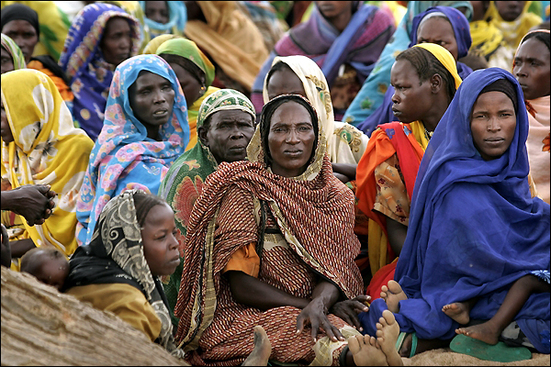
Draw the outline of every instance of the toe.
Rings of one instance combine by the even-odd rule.
[[[385,320],[385,321],[388,325],[392,325],[396,322],[394,314],[390,311],[388,310],[384,310],[382,314],[382,318],[381,319]]]
[[[402,289],[398,282],[394,281],[395,280],[390,280],[387,285],[389,291],[395,294],[402,292]]]
[[[357,354],[361,349],[360,343],[357,337],[350,337],[348,340],[348,347],[351,353],[353,354]]]

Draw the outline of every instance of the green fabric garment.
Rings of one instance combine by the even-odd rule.
[[[1,44],[4,49],[10,54],[13,60],[14,70],[17,70],[26,68],[25,59],[23,54],[21,50],[13,40],[9,37],[2,33],[1,36]]]
[[[208,175],[212,173],[218,168],[218,164],[207,146],[198,139],[198,143],[174,162],[162,182],[158,195],[166,200],[175,212],[175,220],[179,233],[178,238],[180,245],[181,256],[186,234],[190,216],[194,204],[201,192],[202,186]],[[246,96],[239,92],[231,89],[221,89],[208,96],[202,103],[198,113],[197,128],[203,126],[205,120],[214,113],[226,110],[241,110],[250,114],[254,119],[256,115],[253,104]],[[169,305],[173,324],[177,327],[178,319],[174,315],[174,308],[176,304],[182,275],[183,260],[168,280],[163,278],[163,284]]]
[[[182,57],[191,61],[205,73],[206,81],[206,87],[211,85],[215,76],[215,69],[213,65],[193,41],[182,38],[176,38],[163,42],[158,48],[156,52],[157,55],[168,54],[176,55]]]

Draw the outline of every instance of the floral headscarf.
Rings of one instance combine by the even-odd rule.
[[[110,85],[113,77],[114,66],[106,62],[100,47],[100,42],[109,20],[114,17],[121,17],[128,20],[131,30],[131,37],[132,43],[130,56],[137,55],[140,44],[140,25],[136,19],[117,6],[101,3],[95,3],[86,6],[77,14],[69,31],[59,63],[71,83],[70,87],[74,94],[73,117],[92,139],[96,139],[102,128],[106,103]]]
[[[104,125],[92,152],[89,165],[77,204],[77,217],[79,221],[77,228],[79,244],[89,243],[98,217],[106,203],[114,196],[125,190],[137,188],[157,195],[162,180],[172,164],[184,151],[189,139],[189,128],[187,122],[187,105],[175,73],[163,59],[155,55],[141,55],[129,59],[119,65],[115,71],[106,108]],[[128,89],[136,80],[141,71],[148,71],[169,80],[175,92],[174,102],[171,121],[160,127],[159,134],[162,140],[156,141],[147,137],[146,127],[133,115],[128,96]]]
[[[26,232],[23,237],[31,238],[36,246],[54,246],[68,256],[72,254],[78,246],[75,238],[76,216],[76,198],[83,181],[93,143],[89,137],[80,129],[74,128],[71,115],[53,81],[42,72],[31,69],[21,69],[1,75],[2,87],[1,96],[14,141],[6,145],[2,140],[2,178],[8,180],[13,189],[28,184],[49,184],[58,195],[55,199],[56,205],[51,216],[42,225],[30,226],[24,221]]]

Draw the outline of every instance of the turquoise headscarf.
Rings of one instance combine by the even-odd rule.
[[[183,35],[184,29],[187,22],[187,9],[182,1],[166,1],[168,7],[169,17],[169,21],[165,24],[159,23],[144,16],[145,24],[148,26],[151,39],[163,34]],[[139,1],[145,16],[146,5],[146,1]]]
[[[120,64],[115,71],[108,98],[104,124],[92,151],[89,163],[79,195],[77,203],[77,237],[80,245],[89,243],[97,220],[105,204],[113,197],[128,189],[140,189],[157,195],[162,180],[173,162],[184,153],[190,134],[187,118],[187,105],[176,75],[167,63],[157,55],[140,55],[131,58]],[[136,80],[141,71],[148,71],[169,80],[175,93],[171,120],[159,128],[160,141],[147,138],[147,128],[134,116],[128,96],[128,89]]]

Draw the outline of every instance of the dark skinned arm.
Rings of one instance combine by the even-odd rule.
[[[273,308],[284,306],[290,306],[302,309],[308,305],[311,300],[295,297],[291,295],[240,271],[228,271],[227,274],[230,284],[232,295],[235,301],[250,307],[256,308],[264,311]]]
[[[32,239],[22,239],[24,240],[11,241],[9,242],[11,251],[11,257],[14,258],[18,258],[22,257],[25,253],[32,249],[36,247]]]
[[[386,224],[389,242],[392,249],[395,255],[399,256],[405,241],[407,233],[407,226],[404,225],[386,216]]]
[[[335,176],[345,183],[356,179],[356,172],[357,164],[337,163],[332,163],[332,165],[333,171]],[[340,177],[345,175],[346,179],[342,178]]]

